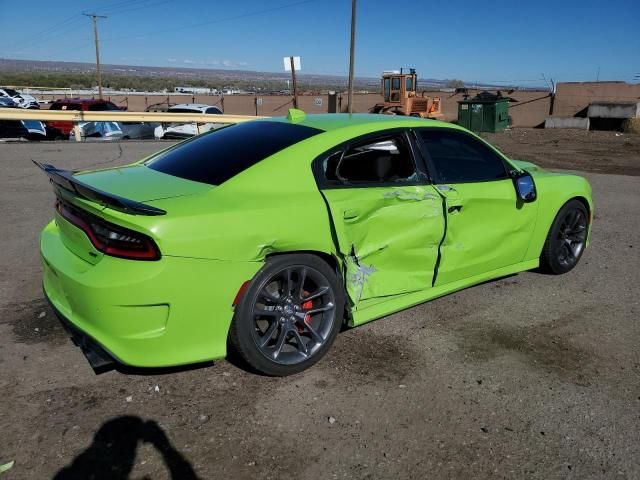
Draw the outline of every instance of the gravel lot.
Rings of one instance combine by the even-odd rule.
[[[606,173],[639,173],[638,137],[579,133],[517,130],[490,137],[510,155],[552,166],[605,172],[585,174],[592,183],[597,210],[592,245],[574,272],[558,277],[529,272],[477,286],[340,334],[330,355],[311,370],[294,377],[276,379],[254,376],[222,360],[207,368],[142,373],[117,370],[96,376],[80,353],[67,338],[42,298],[36,235],[52,215],[53,195],[45,177],[30,163],[30,158],[68,168],[103,167],[127,163],[164,146],[158,143],[88,144],[58,143],[0,144],[0,210],[2,217],[0,263],[0,465],[15,459],[15,466],[2,479],[137,478],[407,479],[444,478],[640,479],[640,365],[639,286],[640,178]]]

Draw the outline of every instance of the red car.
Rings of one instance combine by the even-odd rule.
[[[71,99],[59,99],[52,103],[49,110],[66,110],[89,111],[99,111],[124,110],[111,102],[104,100],[88,99],[75,98]],[[68,139],[70,134],[73,129],[73,123],[69,121],[46,121],[48,135],[56,139]]]

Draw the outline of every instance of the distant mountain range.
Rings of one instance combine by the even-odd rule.
[[[242,82],[246,84],[254,83],[259,84],[279,82],[285,83],[290,78],[290,74],[285,72],[266,72],[239,70],[194,68],[156,67],[126,65],[102,64],[103,75],[109,75],[125,77],[142,77],[162,79],[171,79],[176,81],[176,86],[190,86],[190,83],[198,83],[204,81],[226,83]],[[0,58],[0,72],[8,73],[59,74],[91,74],[95,72],[95,63],[73,62],[6,59]],[[301,86],[310,85],[317,87],[333,88],[346,87],[347,83],[347,76],[300,73],[298,77]],[[356,77],[354,83],[356,90],[376,90],[380,88],[380,79],[369,77]],[[418,71],[418,83],[420,88],[445,88],[451,80],[428,79],[420,78]],[[483,88],[489,88],[493,86],[486,84],[473,84]]]

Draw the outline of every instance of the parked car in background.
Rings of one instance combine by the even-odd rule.
[[[75,98],[71,99],[59,99],[52,103],[49,110],[65,110],[88,111],[119,111],[123,110],[112,102],[104,100]],[[49,130],[49,136],[55,139],[67,139],[73,130],[73,122],[69,121],[56,120],[47,122],[47,126]]]
[[[15,108],[16,106],[15,102],[10,98],[4,97],[0,97],[0,108]]]
[[[14,139],[23,138],[31,140],[42,140],[46,139],[46,129],[44,123],[39,121],[27,120],[23,121],[17,120],[0,120],[0,138],[7,138]],[[19,108],[12,99],[4,97],[0,97],[0,108],[11,108],[15,109]]]
[[[46,140],[46,132],[45,125],[39,121],[0,120],[0,138],[9,139],[17,139],[22,138],[30,140]]]
[[[126,140],[129,139],[154,139],[155,130],[160,124],[157,122],[117,122],[122,130],[123,131],[123,135],[122,139]]]
[[[124,133],[119,122],[107,121],[109,122],[83,122],[79,123],[81,135],[81,140],[90,141],[107,141],[120,140],[124,138]],[[73,129],[69,135],[69,140],[75,140]]]
[[[15,105],[21,108],[38,109],[40,108],[38,100],[33,96],[29,94],[19,92],[14,89],[6,87],[0,87],[0,98],[4,98],[9,99],[13,101]]]
[[[188,138],[201,133],[224,126],[224,124],[218,123],[207,123],[201,124],[199,130],[196,122],[184,123],[186,124],[174,123],[163,123],[155,129],[155,138],[162,139],[179,139]],[[185,104],[173,105],[167,109],[167,113],[186,113],[205,114],[218,115],[223,113],[219,107],[203,104]]]

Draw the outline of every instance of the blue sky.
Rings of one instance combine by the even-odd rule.
[[[94,46],[90,19],[80,16],[82,12],[104,13],[110,17],[100,21],[101,54],[103,63],[140,65],[281,71],[283,55],[301,55],[303,73],[347,74],[351,0],[265,0],[207,1],[136,0],[74,1],[58,2],[35,0],[22,4],[13,0],[1,0],[3,17],[0,39],[0,57],[7,58],[94,62]],[[356,75],[377,77],[384,70],[413,65],[422,78],[459,78],[469,82],[482,81],[540,85],[542,74],[560,81],[595,80],[599,70],[599,80],[632,80],[640,71],[640,0],[567,0],[524,2],[488,0],[483,3],[469,0],[393,1],[358,0]]]

